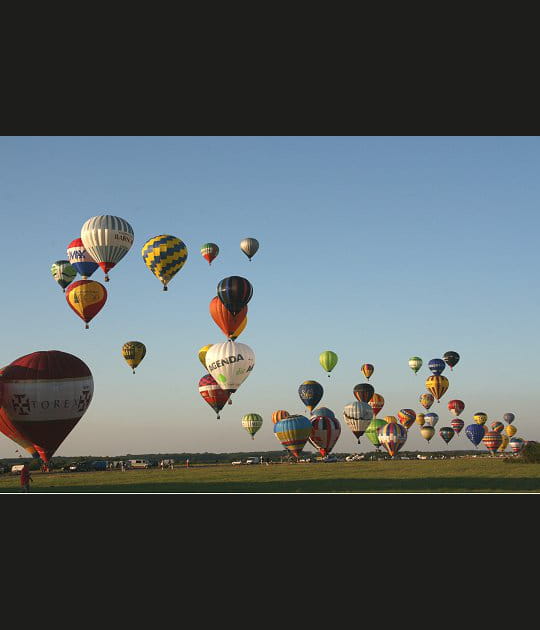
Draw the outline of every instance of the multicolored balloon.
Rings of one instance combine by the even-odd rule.
[[[401,409],[398,413],[398,418],[401,424],[408,430],[414,423],[416,419],[416,412],[411,409]]]
[[[396,423],[397,423],[397,419],[395,416],[391,415],[387,416],[386,415],[384,419],[387,424]]]
[[[457,400],[453,400],[449,401],[448,406],[450,413],[456,417],[458,417],[462,412],[465,409],[465,405],[463,401],[459,400],[455,399]]]
[[[146,354],[146,349],[145,345],[141,342],[137,341],[127,341],[122,347],[122,355],[125,360],[132,369],[134,375],[135,373],[135,369],[141,362],[144,358]]]
[[[416,356],[412,356],[408,361],[409,366],[414,372],[416,374],[422,366],[423,362],[421,358]]]
[[[368,383],[356,384],[353,390],[354,397],[359,401],[367,403],[371,400],[375,393],[374,387]]]
[[[499,421],[493,421],[491,424],[491,430],[497,432],[497,433],[501,433],[503,431],[504,427],[504,423],[503,423]]]
[[[440,437],[444,440],[446,444],[448,444],[455,434],[454,429],[450,427],[442,427],[439,431],[439,433]]]
[[[515,420],[515,416],[514,414],[510,412],[511,413],[505,413],[503,417],[503,420],[509,424],[510,424]]]
[[[486,423],[488,418],[487,414],[483,412],[476,412],[473,417],[474,422],[475,422],[482,425]]]
[[[425,393],[420,396],[419,401],[423,407],[427,410],[429,410],[433,403],[434,403],[435,399],[433,395],[429,393]]]
[[[385,448],[391,457],[394,458],[406,441],[407,437],[407,428],[397,423],[389,423],[380,428],[378,438],[380,442]]]
[[[312,425],[307,417],[300,415],[293,415],[278,421],[274,426],[273,430],[276,437],[287,450],[288,450],[297,458],[305,445],[312,431]]]
[[[237,392],[237,390],[250,374],[254,367],[255,363],[255,356],[253,351],[248,345],[233,341],[228,341],[223,343],[213,344],[206,354],[205,361],[207,370],[213,377],[221,388],[231,393]]]
[[[82,277],[82,279],[87,279],[92,275],[99,266],[93,259],[87,251],[84,246],[81,238],[76,238],[67,246],[67,256],[70,263]]]
[[[493,431],[488,431],[482,439],[482,442],[486,447],[493,456],[502,443],[502,437],[499,432]]]
[[[341,426],[339,422],[335,417],[329,416],[319,416],[311,418],[312,429],[309,437],[309,441],[315,448],[319,450],[320,454],[324,457],[330,453],[335,445],[341,433]]]
[[[220,281],[217,286],[217,295],[232,315],[236,315],[241,312],[251,299],[253,294],[253,288],[250,282],[245,278],[238,276],[231,276]]]
[[[143,245],[141,252],[142,257],[146,266],[160,281],[163,286],[163,291],[167,291],[169,283],[178,272],[184,265],[187,259],[188,253],[187,247],[181,239],[171,235],[162,234],[151,238]]]
[[[380,428],[386,425],[386,422],[382,419],[373,418],[373,419],[366,430],[364,434],[376,448],[379,448],[381,445],[378,438],[378,432]]]
[[[457,352],[453,351],[449,351],[444,353],[443,358],[445,362],[450,368],[452,370],[454,366],[458,363],[460,359],[460,355]]]
[[[36,352],[20,357],[4,368],[2,379],[2,426],[10,429],[34,446],[43,461],[47,464],[58,448],[82,417],[91,403],[94,387],[92,375],[87,365],[79,358],[71,354],[55,350]]]
[[[228,390],[222,389],[211,375],[207,374],[199,380],[199,392],[203,399],[210,405],[217,415],[217,419],[221,419],[219,413],[228,401],[231,394]]]
[[[348,404],[344,407],[343,414],[343,419],[360,443],[360,438],[364,433],[370,424],[374,416],[373,414],[373,410],[368,403],[356,401]]]
[[[285,410],[278,410],[272,413],[272,421],[275,425],[278,421],[289,417],[289,413]]]
[[[445,362],[441,359],[437,358],[430,360],[428,364],[428,367],[435,376],[437,376],[441,375],[444,370],[446,366]]]
[[[307,380],[302,383],[299,388],[298,391],[300,398],[306,407],[311,413],[315,407],[316,407],[322,398],[324,391],[321,384],[312,380]]]
[[[245,238],[240,242],[240,247],[244,254],[248,257],[249,261],[251,261],[251,259],[259,249],[259,242],[254,238]]]
[[[423,426],[425,423],[425,415],[422,413],[417,413],[416,416],[415,421],[419,426]]]
[[[217,244],[213,243],[206,243],[202,245],[200,250],[201,254],[210,265],[212,261],[216,258],[219,253],[219,248]]]
[[[85,329],[89,328],[88,324],[100,311],[103,307],[107,299],[107,292],[104,286],[98,282],[90,280],[82,280],[71,283],[66,292],[66,300],[71,309],[86,323]]]
[[[425,414],[424,417],[425,423],[434,427],[435,427],[438,422],[439,418],[438,414],[431,412],[432,413]]]
[[[64,293],[66,287],[73,281],[77,274],[76,269],[66,260],[58,260],[53,263],[51,267],[51,273],[55,281],[60,285]]]
[[[384,407],[385,401],[383,396],[375,392],[368,402],[373,411],[375,419],[377,415],[382,409]]]
[[[247,316],[248,309],[247,305],[242,309],[240,310],[238,314],[234,315],[228,310],[220,299],[216,296],[210,301],[209,308],[210,315],[214,321],[222,331],[226,337],[231,338],[238,330],[242,325]]]
[[[134,233],[130,224],[122,218],[111,215],[99,215],[91,218],[84,223],[81,230],[81,239],[84,247],[93,260],[98,263],[105,274],[105,282],[109,281],[108,272],[120,262],[130,249],[134,240]]]
[[[467,426],[465,430],[465,433],[468,439],[473,443],[476,448],[484,437],[485,433],[483,426],[477,423],[474,423]]]
[[[336,417],[334,412],[330,409],[326,407],[319,407],[315,409],[314,409],[312,413],[311,412],[312,417],[319,416],[327,416],[335,418]]]
[[[370,376],[372,375],[374,371],[374,367],[372,364],[366,363],[361,366],[361,370],[365,377],[369,380]]]
[[[525,441],[518,437],[510,439],[509,444],[513,453],[515,454],[519,454],[523,449],[525,445]]]
[[[462,419],[458,418],[454,418],[450,423],[456,434],[460,433],[464,426],[464,422]]]
[[[337,354],[332,351],[325,351],[320,354],[319,361],[324,370],[330,373],[337,364],[338,360]],[[327,375],[330,377],[330,374]]]
[[[447,390],[449,385],[449,381],[445,376],[441,375],[432,375],[426,380],[425,384],[426,388],[435,398],[439,403],[441,397],[445,394]]]
[[[242,416],[242,426],[251,436],[253,441],[254,436],[261,427],[263,423],[263,419],[261,415],[254,413],[250,413]]]
[[[431,425],[425,424],[421,427],[420,432],[423,438],[427,440],[429,444],[429,442],[435,433],[435,429]]]

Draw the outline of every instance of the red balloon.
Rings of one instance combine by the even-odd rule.
[[[231,391],[222,389],[211,375],[207,374],[200,379],[199,384],[199,392],[204,400],[213,408],[217,415],[217,419],[220,418],[219,413],[231,396]]]
[[[457,400],[453,400],[449,401],[448,406],[449,411],[455,416],[457,417],[461,414],[465,407],[465,404],[460,400],[455,399]]]
[[[89,368],[82,360],[71,354],[55,350],[36,352],[20,357],[4,368],[2,379],[2,425],[17,432],[26,440],[33,444],[46,464],[64,440],[83,416],[91,402],[93,393],[93,379]]]
[[[248,310],[246,305],[240,310],[238,314],[234,315],[228,310],[220,299],[216,296],[210,301],[209,310],[214,321],[220,328],[227,337],[231,338],[243,322],[247,315]]]
[[[71,283],[66,291],[65,296],[70,308],[82,319],[86,322],[86,328],[88,328],[88,323],[97,315],[104,305],[107,299],[107,292],[104,286],[98,282],[91,280],[82,280]]]

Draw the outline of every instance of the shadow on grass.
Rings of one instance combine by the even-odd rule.
[[[32,494],[49,493],[216,493],[276,493],[359,492],[528,492],[540,492],[540,479],[533,477],[505,478],[475,477],[454,477],[452,478],[436,478],[390,479],[386,478],[364,479],[342,479],[338,478],[310,480],[295,480],[247,482],[239,481],[184,482],[178,481],[130,484],[73,486],[65,485],[37,487],[32,488]],[[5,489],[9,492],[20,492],[18,490]]]

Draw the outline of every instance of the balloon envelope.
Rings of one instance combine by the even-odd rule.
[[[431,412],[432,413],[425,414],[424,417],[425,423],[434,427],[435,427],[439,419],[439,418],[438,414]]]
[[[241,241],[240,246],[241,249],[250,261],[255,254],[259,248],[259,242],[254,238],[246,238]]]
[[[199,380],[199,392],[203,399],[210,405],[217,415],[217,419],[220,418],[219,413],[230,398],[231,393],[227,390],[222,389],[211,375],[207,374]]]
[[[77,274],[76,269],[66,260],[58,260],[52,264],[51,269],[51,273],[53,277],[63,290],[73,281]]]
[[[427,410],[431,407],[435,400],[433,395],[430,393],[425,393],[420,396],[419,400],[423,407]]]
[[[370,376],[373,374],[374,370],[374,366],[371,364],[366,363],[362,365],[361,370],[365,377],[369,380]]]
[[[502,422],[498,421],[493,421],[491,424],[491,430],[497,432],[497,433],[501,433],[502,432],[504,428],[504,424]]]
[[[125,360],[135,373],[135,369],[142,361],[146,354],[146,349],[145,345],[141,342],[137,341],[127,341],[122,347],[122,355]]]
[[[217,295],[232,315],[237,315],[248,303],[251,299],[253,294],[253,288],[250,282],[245,278],[238,276],[231,276],[220,281],[217,286]]]
[[[439,376],[444,370],[446,366],[444,360],[437,358],[436,358],[429,361],[428,366],[434,375]]]
[[[373,418],[373,419],[366,430],[364,434],[370,441],[375,447],[379,448],[381,445],[379,440],[378,433],[380,428],[386,425],[386,422],[382,419]]]
[[[398,413],[398,418],[401,424],[408,430],[414,423],[416,419],[416,412],[411,409],[401,409]]]
[[[374,416],[373,411],[369,404],[364,402],[356,401],[348,404],[344,407],[343,414],[343,418],[347,425],[351,430],[359,442],[360,438],[363,434],[370,424]]]
[[[493,455],[502,444],[502,437],[499,432],[493,431],[488,431],[482,439],[482,443],[485,445],[489,452]]]
[[[322,386],[317,382],[309,379],[301,384],[298,391],[300,398],[306,407],[311,412],[316,407],[322,398],[324,391]]]
[[[200,250],[201,254],[210,265],[212,261],[216,258],[219,252],[219,248],[217,244],[213,243],[206,243],[202,245]]]
[[[286,418],[289,417],[289,413],[285,410],[278,410],[272,413],[272,421],[275,425],[278,421]]]
[[[339,422],[335,417],[329,416],[316,416],[311,419],[312,429],[309,437],[309,441],[315,448],[319,450],[320,454],[324,457],[330,453],[335,445],[341,433],[341,426]]]
[[[233,393],[237,390],[249,375],[253,369],[255,364],[255,356],[253,350],[245,344],[233,341],[228,341],[223,343],[213,344],[211,348],[207,351],[205,359],[207,370],[213,377],[221,388]]]
[[[485,424],[488,418],[487,414],[483,412],[477,412],[473,417],[474,422],[481,425]]]
[[[460,415],[465,408],[465,405],[463,401],[455,399],[448,402],[448,408],[451,414],[457,417]]]
[[[423,438],[427,440],[429,443],[430,439],[434,436],[435,430],[432,425],[425,424],[421,427],[420,432]]]
[[[247,316],[248,307],[246,306],[238,312],[238,314],[234,315],[228,310],[220,299],[216,295],[210,302],[209,307],[209,311],[212,318],[222,331],[226,337],[231,338],[242,325]]]
[[[71,309],[86,323],[86,328],[88,328],[88,324],[100,311],[103,307],[107,299],[107,292],[104,286],[98,282],[90,280],[82,280],[71,283],[66,292],[66,300]]]
[[[418,372],[421,367],[423,363],[422,359],[420,357],[414,356],[409,359],[408,363],[409,367],[413,370],[415,374]]]
[[[385,401],[383,396],[375,392],[368,403],[372,409],[375,417],[381,411],[384,406]]]
[[[332,351],[325,351],[320,354],[319,361],[324,370],[330,373],[336,365],[338,361],[338,357],[336,353]]]
[[[162,234],[151,238],[142,247],[141,254],[145,264],[150,271],[159,279],[163,286],[164,291],[168,290],[168,284],[184,265],[187,259],[188,253],[187,247],[183,241],[175,236]]]
[[[453,351],[444,352],[443,359],[445,362],[451,369],[452,370],[455,365],[459,362],[460,356],[457,352]]]
[[[466,426],[465,433],[468,439],[477,447],[483,438],[485,433],[483,426],[474,422],[473,424]]]
[[[435,398],[439,402],[441,397],[445,394],[447,390],[449,385],[449,381],[445,376],[441,375],[433,375],[428,377],[425,383],[426,388]]]
[[[456,434],[459,434],[463,428],[464,424],[463,420],[459,418],[454,418],[450,423]]]
[[[209,348],[211,348],[213,344],[208,344],[208,345],[201,347],[198,352],[198,357],[204,369],[206,369],[206,364],[205,362],[206,354]]]
[[[261,427],[263,423],[263,417],[259,414],[254,413],[250,413],[243,416],[242,421],[242,426],[252,437],[254,440],[254,436]]]
[[[379,440],[393,459],[406,441],[407,437],[407,429],[403,426],[397,423],[390,423],[387,424],[379,430]]]
[[[307,417],[300,415],[294,415],[278,421],[274,426],[274,433],[283,446],[291,452],[297,458],[307,441],[311,433],[312,425]]]
[[[130,224],[122,218],[111,215],[100,215],[91,218],[84,223],[81,230],[81,239],[84,247],[93,260],[99,264],[105,274],[105,281],[108,281],[108,273],[128,252],[134,242],[134,233]]]
[[[444,441],[448,444],[450,440],[454,437],[455,433],[453,428],[451,427],[441,427],[440,431],[439,429],[439,434]]]
[[[357,384],[354,388],[353,393],[356,399],[361,402],[369,403],[375,393],[374,387],[368,383]]]
[[[505,413],[503,417],[503,420],[509,424],[510,424],[514,421],[515,417],[516,416],[512,413]]]
[[[90,277],[99,266],[90,255],[85,248],[81,238],[76,238],[67,246],[67,256],[70,263],[84,280]]]

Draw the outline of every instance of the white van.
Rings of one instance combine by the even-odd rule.
[[[128,460],[129,466],[132,468],[149,468],[151,463],[147,460],[143,459],[134,459],[132,460]]]
[[[18,474],[20,474],[22,471],[24,467],[24,463],[23,465],[13,465],[11,469],[11,473]]]

